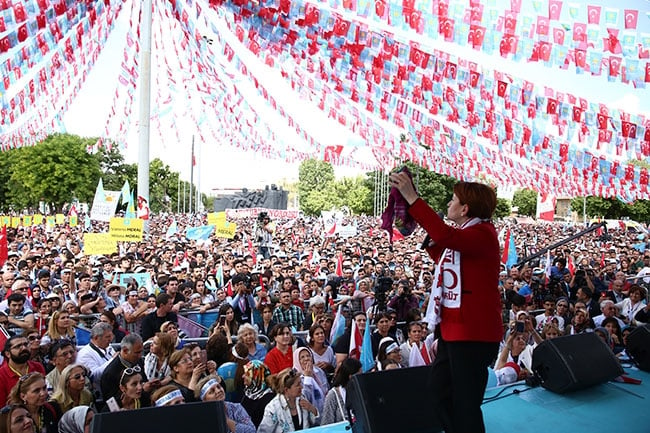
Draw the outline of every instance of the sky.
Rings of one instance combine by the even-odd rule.
[[[630,112],[644,113],[650,116],[650,92],[646,89],[638,90],[629,85],[618,83],[609,83],[602,77],[591,77],[587,75],[577,75],[573,72],[541,67],[533,63],[527,64],[488,56],[481,52],[439,41],[423,41],[423,45],[428,44],[473,59],[487,67],[495,66],[541,85],[547,85],[561,91],[570,92],[578,96],[584,96]],[[262,188],[266,185],[297,181],[298,164],[288,164],[283,161],[267,160],[255,154],[238,152],[229,148],[196,141],[197,166],[194,173],[194,181],[205,194],[217,189],[238,188],[245,187],[251,189]],[[81,91],[63,119],[68,132],[84,136],[96,136],[103,135],[105,123],[116,87],[125,42],[128,23],[127,13],[122,13],[104,49]],[[263,75],[281,97],[287,111],[292,111],[301,124],[326,143],[359,142],[358,138],[327,117],[315,107],[301,102],[299,97],[287,87],[277,71],[260,64],[250,53],[242,52],[248,62],[257,63],[256,75]],[[190,148],[192,140],[191,127],[180,132],[181,141],[173,144],[156,142],[157,133],[151,132],[150,153],[151,159],[159,157],[175,171],[179,171],[184,180],[190,180]],[[286,123],[258,97],[253,96],[250,89],[251,104],[264,116],[268,116],[276,124]],[[650,9],[650,3],[646,0],[627,0],[614,3],[620,9],[635,8],[643,12]],[[137,162],[137,132],[129,137],[129,143],[124,153],[127,163]],[[639,13],[639,25],[641,31],[650,32],[650,21],[644,13]],[[361,174],[355,169],[334,167],[338,177]],[[605,0],[590,0],[589,4],[615,5]],[[137,96],[133,113],[137,113]],[[507,185],[499,188],[506,193]],[[507,0],[496,0],[497,5]],[[241,86],[246,93],[244,82]],[[524,8],[528,0],[523,0]],[[287,139],[292,140],[290,132]]]

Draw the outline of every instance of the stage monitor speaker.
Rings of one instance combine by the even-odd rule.
[[[346,405],[350,415],[351,425],[353,433],[390,433],[398,432],[421,433],[434,433],[442,430],[433,415],[433,401],[428,385],[431,366],[395,369],[352,376],[347,388]]]
[[[532,369],[540,380],[543,387],[557,393],[565,393],[578,390],[606,382],[624,374],[623,370],[614,354],[601,338],[595,333],[583,333],[546,340],[537,346],[533,352]]]
[[[626,351],[635,362],[639,368],[645,371],[650,371],[650,324],[646,324],[646,325],[638,327],[627,336],[627,347]]]
[[[228,433],[225,415],[225,408],[223,402],[200,402],[161,407],[152,407],[135,410],[103,413],[96,414],[91,425],[91,433],[140,433],[144,432],[167,433],[176,433],[189,430],[193,433]]]

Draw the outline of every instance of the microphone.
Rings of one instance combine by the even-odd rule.
[[[431,241],[431,237],[427,234],[419,248],[423,250],[426,249]],[[444,213],[442,212],[437,212],[437,216],[442,220],[444,221]]]

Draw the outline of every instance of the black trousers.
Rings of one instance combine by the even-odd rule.
[[[430,384],[433,394],[434,405],[439,421],[444,428],[446,433],[485,433],[485,428],[481,408],[488,377],[488,367],[497,356],[499,343],[457,341],[453,342],[444,341],[441,337],[438,342],[437,355],[432,365],[430,380]]]

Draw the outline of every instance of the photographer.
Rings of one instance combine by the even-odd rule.
[[[397,314],[397,322],[404,322],[406,319],[408,311],[414,308],[418,308],[419,304],[418,297],[411,293],[411,289],[407,280],[400,280],[398,283],[397,296],[394,296],[388,303],[388,307],[394,309]]]
[[[258,215],[257,226],[255,233],[256,242],[258,243],[258,255],[262,255],[265,259],[269,259],[271,257],[272,237],[273,229],[270,218],[266,212],[262,212]]]

